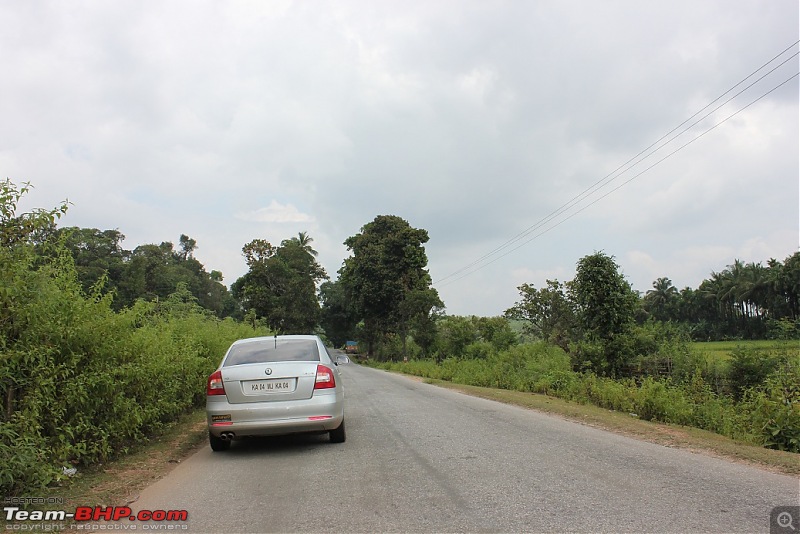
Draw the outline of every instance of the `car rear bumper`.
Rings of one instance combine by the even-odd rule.
[[[309,432],[326,432],[338,428],[344,419],[344,408],[343,395],[337,394],[316,393],[311,399],[301,400],[230,404],[224,395],[207,397],[207,421],[210,434],[218,438],[223,433],[233,433],[235,437],[258,436],[270,436]]]

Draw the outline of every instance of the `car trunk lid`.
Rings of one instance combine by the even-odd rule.
[[[227,367],[222,367],[222,377],[228,402],[234,404],[244,403],[298,400],[311,398],[314,391],[318,362],[279,362],[246,364]]]

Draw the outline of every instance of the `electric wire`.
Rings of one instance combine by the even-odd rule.
[[[665,139],[758,73],[800,42],[796,41],[722,94],[627,161],[530,227],[516,235],[498,247],[458,270],[436,281],[433,285],[446,285],[462,279],[518,249],[571,218],[665,160],[711,131],[734,116],[752,105],[797,76],[796,74],[715,125],[641,172],[574,213],[503,254],[472,270],[472,268],[520,241],[600,190],[653,155],[749,89],[795,57],[800,53],[796,52],[741,90],[657,147],[660,142]],[[469,271],[461,277],[457,275]],[[454,279],[449,282],[442,283],[450,279]]]
[[[768,91],[738,110],[712,126],[689,141],[679,147],[608,192],[577,210],[561,220],[518,245],[502,254],[466,273],[445,283],[439,283],[439,287],[446,286],[456,282],[478,271],[521,248],[542,235],[548,232],[567,221],[608,196],[682,150],[695,142],[743,111],[747,109],[756,103],[793,79],[800,76],[800,71]]]

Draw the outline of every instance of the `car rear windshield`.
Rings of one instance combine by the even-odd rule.
[[[269,340],[250,342],[233,346],[222,366],[226,367],[236,365],[258,363],[269,363],[285,361],[321,361],[316,341],[312,340]]]

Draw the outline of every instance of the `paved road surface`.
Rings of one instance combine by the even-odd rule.
[[[231,450],[216,454],[205,448],[181,464],[166,478],[143,491],[134,509],[189,509],[189,532],[601,532],[769,532],[769,513],[774,506],[799,504],[799,479],[631,439],[528,410],[468,396],[395,375],[351,364],[342,367],[346,391],[347,443],[331,445],[326,436],[302,436],[233,443]]]

